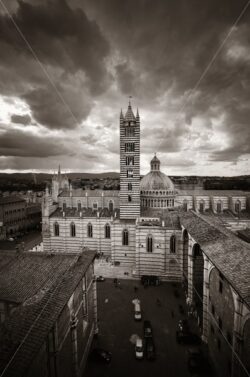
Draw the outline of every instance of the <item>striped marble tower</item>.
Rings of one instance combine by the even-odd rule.
[[[136,117],[134,115],[130,101],[125,116],[123,115],[122,110],[120,116],[120,219],[135,219],[140,216],[140,120],[138,110]]]

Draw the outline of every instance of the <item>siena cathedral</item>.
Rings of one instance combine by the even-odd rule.
[[[188,302],[195,310],[201,330],[203,341],[207,343],[219,374],[222,375],[229,366],[235,375],[242,375],[236,358],[232,356],[232,349],[227,347],[227,355],[218,353],[218,346],[222,347],[227,335],[233,346],[233,353],[240,356],[248,370],[250,370],[249,350],[250,324],[250,192],[230,190],[206,190],[200,189],[190,190],[176,189],[170,178],[161,171],[160,161],[156,155],[151,160],[149,173],[140,179],[140,117],[138,112],[134,115],[130,101],[125,116],[121,110],[120,119],[120,190],[92,190],[74,189],[65,175],[61,174],[60,168],[52,180],[51,189],[47,188],[42,207],[43,245],[44,252],[51,253],[61,252],[74,253],[91,249],[96,251],[95,273],[103,276],[135,279],[146,278],[161,281],[182,282]],[[213,321],[218,322],[222,327],[222,318],[227,318],[222,328],[226,335],[220,339],[220,334],[216,337]]]

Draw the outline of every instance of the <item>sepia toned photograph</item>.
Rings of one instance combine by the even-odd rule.
[[[0,0],[0,377],[250,377],[250,0]]]

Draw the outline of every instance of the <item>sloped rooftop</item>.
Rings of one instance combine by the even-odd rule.
[[[0,205],[14,203],[18,202],[22,202],[26,203],[24,199],[18,196],[8,196],[6,197],[0,197]]]
[[[225,277],[238,293],[250,307],[250,245],[239,239],[235,234],[223,227],[223,226],[218,218],[207,218],[204,216],[195,214],[193,211],[188,213],[183,213],[180,218],[181,223],[200,246],[204,253]]]
[[[98,208],[98,210],[90,208],[85,207],[80,210],[74,207],[73,208],[67,207],[66,207],[64,211],[62,208],[57,208],[50,216],[51,218],[70,217],[80,217],[80,212],[82,212],[82,217],[97,217],[97,212],[99,213],[99,217],[103,218],[112,216],[115,217],[119,217],[119,209],[116,209],[116,208],[112,211],[105,207],[106,208]]]
[[[20,265],[20,259],[24,259],[29,267],[29,271],[23,267],[24,276],[29,294],[29,298],[24,305],[20,305],[9,318],[0,326],[0,372],[2,372],[10,360],[11,361],[4,374],[5,377],[21,377],[26,375],[27,369],[42,345],[50,330],[72,294],[80,280],[81,280],[90,264],[93,260],[95,255],[94,251],[87,250],[80,254],[67,255],[63,254],[49,255],[44,254],[40,255],[35,255],[30,253],[20,256],[14,256],[10,267],[14,273],[14,265],[17,265],[16,270]],[[43,282],[33,288],[29,286],[35,284],[41,277],[41,272],[37,273],[37,268],[40,272],[40,264],[42,264],[44,273],[46,277]],[[28,294],[24,293],[22,297],[28,298]],[[21,298],[20,293],[16,297]],[[23,286],[25,282],[21,282]]]
[[[93,197],[102,197],[100,196],[109,197],[118,197],[119,195],[119,190],[84,190],[80,188],[76,189],[73,189],[72,192],[72,196],[75,197],[86,197],[84,196]],[[70,191],[65,189],[59,194],[59,197],[70,197]]]

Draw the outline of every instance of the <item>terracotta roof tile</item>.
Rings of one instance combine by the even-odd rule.
[[[0,351],[0,371],[3,371],[9,361],[12,360],[4,374],[5,377],[21,377],[26,375],[27,369],[42,345],[53,325],[74,291],[77,285],[84,275],[88,267],[94,258],[95,252],[87,250],[81,254],[75,255],[56,255],[51,259],[57,266],[56,259],[62,256],[67,258],[67,267],[60,271],[48,286],[48,290],[39,299],[25,305],[21,305],[17,308],[9,319],[4,322],[0,329],[0,336],[1,340]],[[36,274],[35,269],[31,269],[30,274]],[[44,259],[48,258],[45,254]]]
[[[62,208],[58,208],[49,216],[53,218],[68,217],[80,217],[80,212],[82,213],[82,217],[97,217],[97,212],[99,213],[99,217],[103,218],[108,217],[114,216],[119,217],[119,209],[116,209],[116,208],[112,211],[105,207],[106,208],[98,208],[98,210],[95,210],[91,208],[87,208],[85,207],[80,210],[74,207],[73,208],[67,207],[66,207],[64,211]]]
[[[219,219],[215,218],[209,218],[192,212],[182,214],[180,221],[197,243],[199,243],[203,251],[211,261],[225,277],[234,288],[250,307],[250,245],[241,240],[234,234],[223,226]]]

